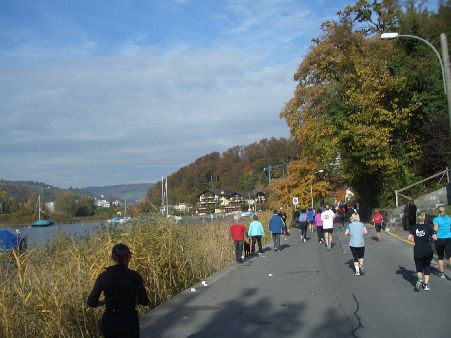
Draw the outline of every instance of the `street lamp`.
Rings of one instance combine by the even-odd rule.
[[[311,173],[310,186],[311,201],[311,205],[312,211],[314,207],[313,194],[313,179],[315,174],[316,176],[316,174],[324,172],[324,170],[322,169],[318,171],[312,174]]]
[[[445,96],[447,97],[448,109],[450,132],[451,134],[451,93],[450,95],[451,87],[451,69],[450,71],[448,48],[446,35],[443,32],[440,36],[443,60],[440,56],[440,54],[437,50],[431,43],[424,39],[420,37],[414,35],[410,35],[400,34],[396,32],[388,32],[386,33],[382,33],[380,37],[382,39],[408,38],[411,38],[422,41],[432,48],[432,49],[437,56],[441,67],[443,82]]]

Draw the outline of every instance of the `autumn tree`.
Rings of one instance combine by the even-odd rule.
[[[434,14],[413,6],[402,8],[397,1],[359,1],[338,13],[340,20],[324,23],[322,27],[324,34],[315,40],[308,55],[303,60],[294,76],[298,83],[294,94],[281,113],[281,117],[286,119],[292,135],[301,145],[301,157],[313,165],[309,174],[302,166],[291,171],[286,183],[279,183],[283,187],[289,187],[291,183],[303,175],[305,181],[313,171],[326,167],[339,155],[341,159],[339,169],[340,175],[329,181],[330,185],[338,180],[348,185],[358,194],[362,209],[387,203],[392,197],[393,188],[412,181],[422,173],[419,169],[426,164],[424,150],[429,131],[426,127],[443,113],[446,102],[443,94],[440,90],[440,71],[437,66],[420,57],[425,50],[418,46],[402,42],[388,43],[377,38],[383,29],[397,31],[402,27],[408,29],[415,22],[421,25],[434,20]],[[433,155],[440,164],[446,162],[446,149]],[[288,192],[279,189],[278,193],[281,197]]]

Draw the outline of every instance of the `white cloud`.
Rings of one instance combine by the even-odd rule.
[[[208,50],[182,48],[174,49],[157,57],[151,49],[132,54],[109,57],[86,58],[78,61],[49,65],[30,66],[26,69],[2,70],[1,86],[9,88],[8,95],[0,94],[0,112],[4,118],[0,128],[1,152],[7,155],[2,157],[2,176],[14,178],[18,172],[24,178],[39,176],[44,181],[64,186],[71,185],[118,183],[101,173],[107,168],[113,171],[123,168],[122,182],[132,178],[143,181],[151,181],[188,163],[206,152],[225,149],[236,144],[246,144],[267,137],[289,135],[283,123],[278,117],[279,111],[292,92],[291,69],[286,65],[263,67],[260,59],[235,49],[223,48]],[[64,180],[65,174],[78,168],[81,173],[85,167],[98,168],[89,170],[96,173],[88,182],[78,181],[76,177]],[[158,166],[158,170],[150,170],[139,178],[133,168],[138,165]],[[161,172],[161,165],[166,166],[170,171]],[[80,180],[86,178],[80,173]]]
[[[84,37],[80,44],[64,46],[22,44],[14,48],[2,47],[0,57],[0,178],[37,180],[60,186],[80,186],[155,181],[210,151],[222,151],[235,145],[252,143],[264,138],[287,136],[289,132],[284,121],[279,119],[279,112],[292,94],[295,85],[291,79],[301,55],[307,51],[310,40],[318,34],[322,14],[312,10],[312,4],[292,0],[252,1],[231,0],[224,9],[209,14],[224,29],[208,43],[199,45],[192,41],[179,41],[163,48],[156,45],[146,45],[148,36],[142,33],[131,32],[128,39],[122,40],[100,52],[99,44],[89,35],[75,34]],[[175,0],[175,5],[189,8],[190,1]]]

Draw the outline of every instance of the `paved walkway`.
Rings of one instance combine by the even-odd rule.
[[[374,230],[370,229],[366,244],[366,276],[354,276],[352,257],[348,249],[348,245],[341,230],[335,232],[336,245],[328,253],[324,246],[317,243],[315,236],[306,243],[301,242],[299,232],[293,231],[286,241],[282,241],[283,249],[280,253],[267,249],[263,256],[251,258],[241,265],[233,265],[206,280],[207,286],[195,285],[196,292],[185,291],[141,318],[141,337],[313,337],[417,337],[422,336],[443,338],[451,336],[451,279],[444,280],[437,277],[437,270],[433,269],[431,280],[431,291],[414,292],[413,288],[416,280],[412,255],[412,248],[385,234],[381,242],[377,242]]]

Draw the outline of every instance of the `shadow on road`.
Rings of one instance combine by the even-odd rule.
[[[349,324],[344,315],[333,309],[324,308],[323,317],[328,319],[323,323],[310,329],[305,328],[306,323],[302,319],[308,310],[304,302],[294,303],[289,302],[276,304],[269,297],[258,297],[257,289],[249,288],[243,290],[237,298],[227,300],[221,303],[213,305],[190,305],[192,297],[187,301],[174,304],[168,312],[150,325],[142,329],[141,337],[168,337],[175,333],[170,330],[178,325],[183,333],[180,337],[200,338],[259,337],[310,337],[314,338],[325,337],[355,337]],[[197,319],[207,317],[211,316],[201,329],[196,331],[196,327],[200,324]]]
[[[416,271],[406,269],[405,267],[399,266],[399,268],[396,272],[396,274],[402,275],[403,278],[407,281],[413,286],[415,286],[417,279],[417,275]]]
[[[353,259],[348,260],[345,264],[346,265],[354,272],[355,272],[355,268]]]

